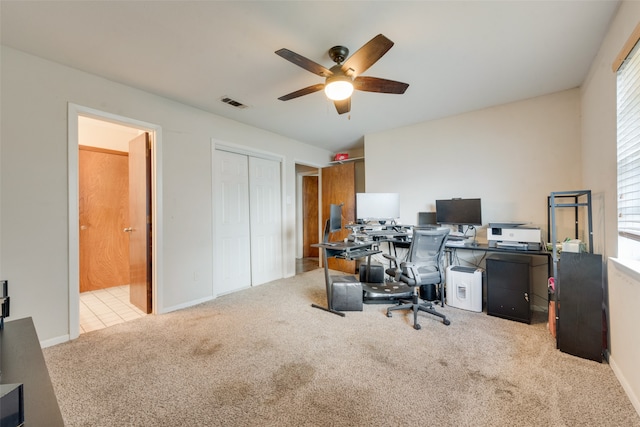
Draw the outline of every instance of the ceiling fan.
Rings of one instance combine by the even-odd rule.
[[[279,100],[286,101],[324,89],[326,96],[333,101],[338,113],[343,114],[349,112],[351,108],[351,95],[354,89],[362,91],[395,94],[403,94],[410,84],[374,77],[360,76],[376,62],[395,44],[383,35],[379,34],[373,38],[347,59],[349,52],[348,48],[341,46],[333,46],[328,52],[330,57],[337,64],[328,69],[315,62],[285,48],[276,51],[275,53],[285,59],[313,73],[325,78],[325,83],[319,83],[293,92],[278,98]]]

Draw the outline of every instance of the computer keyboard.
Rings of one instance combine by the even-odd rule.
[[[340,258],[349,260],[367,257],[367,256],[379,253],[382,251],[375,249],[355,249],[353,250],[347,251],[335,256],[336,258]]]
[[[364,233],[375,236],[380,236],[397,235],[406,234],[406,232],[391,230],[368,230]]]

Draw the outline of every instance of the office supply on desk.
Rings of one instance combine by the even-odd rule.
[[[542,248],[541,230],[537,227],[528,227],[523,223],[490,223],[486,233],[489,247],[501,247],[510,248],[518,250],[532,250],[537,251]]]
[[[433,295],[431,300],[425,295],[425,302],[420,303],[418,289],[425,286],[426,294],[432,293],[436,294],[439,286],[441,303],[443,303],[445,276],[443,255],[445,246],[445,242],[450,230],[446,228],[436,229],[423,229],[416,227],[413,231],[412,241],[409,250],[408,261],[400,263],[396,260],[396,264],[399,268],[394,271],[388,270],[399,281],[405,283],[413,288],[411,302],[401,301],[398,305],[387,308],[387,317],[392,317],[391,312],[397,310],[412,310],[414,319],[414,329],[418,330],[422,327],[417,323],[417,313],[422,311],[433,315],[442,318],[445,325],[450,325],[449,321],[444,314],[438,312],[434,309],[432,301],[436,299],[436,295]],[[428,292],[433,288],[436,292]]]

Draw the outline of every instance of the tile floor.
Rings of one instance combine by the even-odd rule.
[[[296,258],[296,274],[300,274],[309,271],[319,268],[319,260],[316,256],[311,258]]]
[[[113,287],[95,291],[84,292],[80,294],[80,333],[89,332],[145,316],[143,312],[136,307],[129,303],[129,285],[121,285],[123,286]],[[296,265],[296,274],[298,274],[318,268],[318,258],[305,258],[303,259],[298,259]]]
[[[145,316],[146,314],[133,305],[129,303],[129,284],[95,291],[84,292],[80,294],[80,333],[89,332]]]

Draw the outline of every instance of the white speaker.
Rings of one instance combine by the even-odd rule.
[[[478,268],[458,266],[449,266],[446,270],[446,301],[447,305],[458,308],[476,312],[482,312],[482,269]]]

